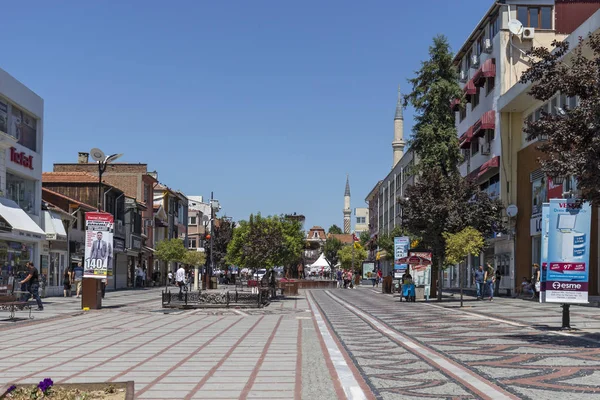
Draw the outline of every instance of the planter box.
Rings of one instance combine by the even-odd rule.
[[[126,382],[92,383],[56,384],[51,387],[55,394],[43,398],[49,400],[56,399],[60,399],[64,398],[64,391],[77,390],[84,393],[89,393],[85,400],[95,400],[99,399],[108,400],[134,400],[134,381],[128,381]],[[22,384],[14,383],[0,387],[0,398],[12,384],[18,388],[27,388],[36,387],[36,384]],[[5,399],[30,399],[29,395],[21,397],[10,397],[16,392],[14,391],[9,395]],[[115,393],[104,393],[108,387],[114,387]]]

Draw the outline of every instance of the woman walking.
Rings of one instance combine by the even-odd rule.
[[[71,275],[68,269],[65,269],[63,277],[63,285],[64,297],[70,297],[71,295]]]

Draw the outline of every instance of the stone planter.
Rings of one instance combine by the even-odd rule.
[[[49,400],[56,399],[66,399],[75,398],[77,391],[79,391],[80,395],[87,400],[133,400],[135,392],[133,380],[125,382],[91,383],[54,384],[48,396],[42,397]],[[30,400],[29,388],[36,388],[36,384],[21,384],[15,383],[0,387],[0,399],[26,400]],[[9,394],[5,393],[13,385],[17,387]],[[28,391],[24,394],[19,393],[20,388],[24,388]]]

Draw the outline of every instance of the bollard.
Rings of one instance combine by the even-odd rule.
[[[562,304],[563,311],[562,312],[562,329],[566,329],[570,330],[571,329],[570,324],[570,304]]]

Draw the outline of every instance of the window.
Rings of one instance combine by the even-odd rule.
[[[25,179],[7,172],[6,175],[6,183],[7,197],[15,202],[26,212],[37,216],[35,200],[35,192],[36,182],[33,180]]]
[[[146,203],[147,204],[149,200],[150,186],[151,185],[144,185],[144,203]]]
[[[482,34],[477,41],[476,46],[476,53],[479,57],[483,52],[484,48],[485,35]]]
[[[357,217],[356,219],[356,223],[359,224],[365,224],[366,222],[366,217]]]
[[[556,115],[557,112],[556,109],[558,106],[558,97],[554,97],[551,99],[550,108],[550,114],[555,115]]]
[[[491,77],[486,79],[486,96],[493,92],[495,87],[495,77]]]
[[[318,232],[315,231],[313,234],[313,238],[318,239],[319,237]]]
[[[497,14],[491,18],[491,21],[489,27],[489,38],[492,40],[500,30],[500,19],[498,15]]]
[[[460,107],[459,110],[459,122],[461,122],[466,118],[467,110],[466,112],[466,107]]]
[[[466,65],[465,71],[468,71],[471,66],[471,60],[472,52],[473,51],[469,50],[466,55],[466,62],[465,67]]]
[[[472,156],[476,155],[479,151],[479,142],[478,138],[473,138],[471,144],[471,156]]]
[[[489,143],[495,139],[495,130],[493,129],[489,129],[487,130],[486,131],[486,141]]]
[[[17,139],[17,142],[22,145],[33,151],[36,151],[37,137],[37,120],[32,116],[23,111],[16,106],[10,105],[11,110],[9,124],[7,133]],[[8,112],[3,112],[7,105],[8,104],[0,103],[0,121],[3,120],[7,121],[8,116]]]
[[[533,7],[519,6],[517,9],[517,18],[524,26],[528,27],[532,27],[538,29],[553,29],[552,18],[552,7]]]
[[[480,89],[478,86],[475,94],[471,96],[471,109],[474,110],[480,102]]]
[[[190,217],[189,216],[189,221],[188,225],[196,225],[197,223],[197,218],[194,216]]]
[[[197,248],[197,240],[198,239],[189,237],[188,240],[189,246],[187,247],[192,248]]]
[[[571,110],[577,107],[577,96],[567,97],[567,102],[566,106]]]

